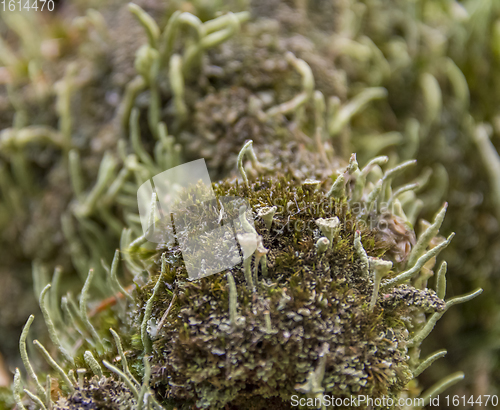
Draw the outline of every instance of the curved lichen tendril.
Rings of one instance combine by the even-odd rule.
[[[121,359],[123,371],[136,385],[139,385],[138,381],[137,381],[131,373],[128,366],[128,362],[126,357],[124,353],[120,337],[119,336],[111,327],[110,331],[115,341],[116,346]]]
[[[248,140],[238,154],[237,161],[238,170],[242,176],[244,182],[247,188],[249,188],[249,183],[248,178],[243,166],[243,159],[245,154],[248,153],[253,166],[258,170],[262,167],[257,158],[254,150],[253,149],[253,140]]]
[[[408,346],[417,346],[421,344],[424,339],[428,336],[433,329],[438,320],[440,319],[449,308],[456,304],[463,303],[471,300],[481,294],[483,290],[481,288],[462,296],[458,296],[451,299],[446,302],[445,309],[441,312],[437,312],[433,313],[422,329],[408,342]]]
[[[66,373],[51,356],[42,344],[38,340],[34,340],[33,343],[39,350],[44,357],[48,364],[56,370],[59,374],[70,391],[70,392],[74,392],[74,387],[71,381]]]
[[[464,379],[464,372],[457,372],[441,380],[434,385],[421,395],[420,398],[423,399],[423,406],[427,406],[432,398],[438,395],[453,385],[460,381]]]
[[[103,341],[90,321],[87,312],[87,305],[90,287],[94,274],[94,270],[90,268],[87,279],[84,285],[81,293],[80,304],[80,316],[83,321],[97,343],[97,347],[98,351],[103,352]]]
[[[422,268],[430,259],[434,257],[442,250],[449,245],[454,236],[453,232],[447,239],[438,245],[427,252],[417,260],[416,264],[412,268],[407,270],[393,278],[386,281],[382,283],[381,287],[386,288],[390,286],[395,286],[404,282],[410,279],[419,273]]]
[[[19,343],[20,355],[26,370],[29,376],[35,381],[37,393],[43,397],[45,394],[45,390],[39,381],[37,376],[33,369],[29,359],[26,347],[26,341],[29,331],[31,325],[34,319],[34,315],[31,315],[28,319],[22,331]]]
[[[51,287],[51,284],[47,284],[47,285],[42,291],[40,295],[39,303],[49,334],[51,340],[65,358],[74,366],[74,360],[70,353],[64,348],[59,338],[58,333],[52,320],[49,310],[49,305],[47,299],[47,294]]]
[[[419,364],[419,365],[413,372],[413,377],[415,378],[417,377],[437,360],[440,358],[444,357],[447,353],[448,352],[444,349],[434,353],[429,356]]]
[[[163,275],[161,272],[156,283],[151,296],[148,300],[146,304],[144,315],[141,326],[141,338],[144,349],[145,354],[150,354],[152,349],[152,344],[147,331],[148,323],[150,319],[153,307],[154,300],[157,292],[160,286]]]

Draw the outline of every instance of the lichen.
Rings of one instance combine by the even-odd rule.
[[[411,248],[409,262],[417,251],[415,266],[403,263],[390,252],[395,245],[380,235],[379,215],[390,211],[377,205],[383,195],[376,187],[401,167],[387,170],[376,184],[365,184],[372,176],[370,169],[354,174],[358,167],[354,156],[350,164],[340,171],[346,184],[343,194],[333,197],[327,187],[314,190],[304,189],[301,181],[286,175],[260,176],[243,185],[236,180],[225,180],[213,185],[217,196],[241,197],[248,200],[256,215],[230,207],[222,221],[248,217],[255,225],[247,227],[260,237],[266,260],[266,271],[255,257],[253,275],[246,272],[252,262],[251,256],[229,270],[193,281],[189,280],[179,245],[182,233],[176,232],[177,242],[161,243],[154,248],[143,240],[121,249],[132,257],[135,263],[150,273],[144,286],[137,283],[132,302],[116,307],[122,318],[120,333],[127,336],[131,349],[125,357],[120,336],[112,331],[123,371],[106,360],[115,350],[101,340],[104,329],[97,331],[88,319],[85,295],[92,277],[90,273],[81,297],[80,318],[86,324],[89,343],[110,373],[104,372],[90,351],[85,352],[85,362],[96,376],[89,378],[82,372],[76,388],[65,371],[58,368],[67,390],[57,402],[61,408],[78,408],[80,402],[88,406],[147,408],[169,404],[187,408],[261,408],[269,401],[286,407],[291,396],[299,392],[308,396],[323,393],[341,397],[359,395],[399,397],[413,379],[413,373],[420,365],[418,347],[442,314],[455,303],[473,298],[478,291],[459,300],[442,301],[431,289],[420,290],[411,285],[428,272],[421,269],[443,246],[435,247],[422,254],[419,247]],[[196,192],[189,191],[178,204],[184,212],[172,211],[184,220],[183,229],[204,232],[210,227],[210,215],[202,203],[192,202]],[[369,263],[367,276],[363,259],[353,243],[357,237],[369,260],[399,261],[384,283],[378,275],[376,265]],[[335,233],[327,250],[319,254],[315,244],[323,233],[317,222],[335,220]],[[206,234],[199,245],[217,255],[226,245]],[[271,227],[258,215],[258,208],[276,206]],[[370,211],[357,213],[353,193],[360,194],[360,205],[371,205]],[[130,372],[128,363],[146,374],[141,385]],[[428,323],[419,321],[420,312],[434,313]],[[313,378],[319,361],[323,370],[321,379]],[[73,348],[76,361],[81,362],[79,348]],[[47,309],[45,314],[48,327],[52,313]],[[46,287],[42,293],[41,304],[45,305]],[[311,376],[314,389],[307,387]],[[195,190],[207,189],[202,185],[196,185]],[[364,179],[358,185],[355,175]]]
[[[46,17],[50,23],[34,24],[34,16],[19,14],[5,22],[1,39],[0,140],[0,221],[5,265],[23,280],[11,279],[16,296],[29,280],[26,260],[33,260],[36,297],[50,280],[46,272],[60,263],[68,285],[76,272],[84,282],[91,267],[96,275],[83,294],[108,301],[88,315],[85,295],[79,309],[70,294],[63,301],[64,319],[73,325],[64,330],[57,285],[43,294],[50,300],[44,314],[53,341],[60,351],[72,350],[77,366],[88,367],[84,351],[115,366],[109,326],[116,329],[129,349],[133,387],[106,366],[104,381],[86,376],[73,395],[61,389],[63,406],[77,406],[78,400],[96,404],[128,400],[140,408],[149,395],[149,383],[143,383],[143,346],[152,337],[152,386],[158,400],[202,407],[284,405],[285,396],[296,390],[304,394],[363,392],[397,395],[406,389],[415,397],[422,389],[410,372],[421,373],[419,344],[442,314],[458,300],[444,302],[446,269],[440,270],[436,294],[426,286],[434,274],[436,254],[450,243],[424,224],[421,235],[417,223],[421,209],[429,219],[444,200],[450,185],[450,205],[442,232],[457,229],[459,238],[448,249],[450,267],[464,277],[457,286],[464,292],[483,283],[497,265],[482,253],[497,246],[492,211],[496,202],[470,148],[476,143],[491,170],[497,165],[493,145],[487,143],[488,121],[498,128],[494,111],[498,38],[484,33],[496,33],[497,6],[491,1],[468,11],[459,3],[423,3],[421,12],[397,2],[287,2],[254,0],[246,12],[244,2],[175,2],[126,7],[119,2],[101,2],[92,6],[78,1],[65,13]],[[218,196],[231,195],[250,199],[255,216],[264,208],[277,206],[271,224],[257,216],[253,240],[260,241],[256,255],[230,271],[189,283],[177,244],[157,248],[145,245],[136,211],[137,186],[157,173],[200,155],[206,158],[212,174],[224,180],[213,186]],[[417,170],[431,165],[435,175],[410,181],[405,167],[397,177],[381,169],[418,156]],[[2,315],[2,322],[20,325],[34,308],[27,302],[23,311]],[[339,217],[340,229],[333,235],[318,228],[318,220]],[[119,255],[107,266],[120,242],[125,267],[119,280],[116,272]],[[201,252],[226,252],[208,237]],[[65,362],[63,371],[71,384],[77,370]],[[248,139],[254,140],[254,151],[237,154]],[[229,272],[234,280],[237,295],[230,295]],[[129,282],[136,281],[133,293],[119,281]],[[485,313],[498,304],[484,302]],[[487,70],[489,87],[480,86]],[[245,177],[235,183],[237,167]],[[392,191],[392,179],[404,183]],[[229,347],[222,355],[222,336]],[[378,207],[386,200],[390,213]],[[284,349],[289,342],[299,353]],[[448,172],[460,161],[459,172]],[[374,276],[375,266],[387,265]],[[187,220],[195,221],[195,207]],[[476,239],[486,246],[471,246]],[[493,325],[482,322],[484,332]],[[487,204],[479,206],[483,194]]]

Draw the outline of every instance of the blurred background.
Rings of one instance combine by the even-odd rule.
[[[388,155],[392,164],[412,158],[419,160],[411,177],[424,176],[428,182],[421,188],[415,206],[421,219],[430,220],[445,201],[449,204],[441,235],[457,232],[452,244],[439,257],[448,262],[448,298],[482,286],[484,293],[472,301],[449,310],[423,345],[423,355],[445,347],[449,353],[419,378],[426,388],[453,371],[463,370],[467,377],[449,392],[461,395],[500,394],[500,157],[500,2],[493,0],[284,0],[216,0],[170,1],[148,0],[136,1],[162,29],[175,11],[190,12],[203,21],[234,11],[237,21],[225,39],[206,50],[198,66],[185,74],[183,90],[173,89],[166,80],[141,82],[140,71],[151,56],[146,31],[128,9],[126,0],[64,0],[45,2],[45,10],[29,10],[7,0],[0,7],[0,386],[10,387],[14,367],[19,365],[18,342],[22,327],[31,313],[39,314],[37,295],[56,267],[62,272],[61,293],[80,287],[90,265],[99,271],[100,259],[111,260],[123,227],[138,229],[133,188],[124,182],[125,195],[111,195],[109,190],[114,180],[128,178],[126,158],[119,141],[128,137],[131,105],[134,101],[140,115],[141,143],[150,154],[156,137],[147,124],[155,114],[165,122],[169,136],[164,145],[169,159],[166,167],[204,156],[213,181],[233,175],[238,151],[247,139],[252,139],[258,153],[272,147],[307,146],[314,138],[313,113],[305,110],[301,118],[285,118],[278,125],[259,120],[258,109],[289,101],[302,91],[302,77],[286,57],[287,51],[304,60],[312,70],[316,87],[327,101],[327,114],[333,116],[342,107],[352,107],[350,116],[339,129],[326,120],[328,146],[342,164],[355,152],[361,166],[376,155]],[[187,21],[173,47],[188,47],[196,32],[196,24]],[[388,92],[377,97],[365,97],[380,86]],[[34,329],[43,338],[44,328]],[[165,79],[176,74],[164,72]]]

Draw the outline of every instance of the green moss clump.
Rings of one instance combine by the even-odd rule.
[[[424,285],[429,270],[423,268],[449,241],[425,251],[429,244],[413,244],[407,254],[401,254],[401,243],[414,235],[398,199],[392,196],[390,185],[377,189],[392,175],[405,169],[407,165],[387,170],[381,178],[373,164],[360,170],[354,156],[334,182],[302,181],[289,175],[261,176],[242,186],[237,180],[224,180],[212,186],[218,198],[231,197],[235,206],[225,206],[221,221],[223,225],[233,223],[236,230],[255,237],[259,244],[251,256],[230,269],[196,280],[189,280],[180,246],[184,232],[194,235],[204,234],[193,251],[209,250],[211,255],[229,251],[224,241],[214,241],[209,231],[220,212],[195,200],[207,190],[201,184],[186,192],[173,209],[182,227],[175,230],[175,239],[155,245],[140,238],[122,249],[126,262],[150,272],[143,285],[141,276],[136,277],[136,290],[131,294],[124,290],[126,302],[107,308],[90,322],[81,306],[79,318],[67,333],[78,331],[88,339],[74,352],[77,365],[89,369],[72,382],[75,369],[66,366],[67,375],[58,382],[63,386],[57,402],[61,409],[75,409],[84,404],[93,408],[139,408],[139,402],[149,407],[261,409],[272,403],[287,409],[291,395],[300,394],[309,397],[362,395],[397,398],[402,394],[417,395],[420,390],[412,374],[421,368],[419,344],[433,326],[420,320],[422,313],[441,316],[452,304],[443,301],[444,290],[440,281],[439,297]],[[105,328],[111,324],[119,330],[127,350],[117,334],[113,334],[118,355],[106,340],[111,338]],[[259,216],[259,210],[276,207],[271,223]],[[110,270],[110,287],[121,286],[116,282],[117,256]],[[378,203],[388,194],[396,206],[392,212]],[[398,235],[391,236],[387,220],[399,220]],[[51,308],[45,316],[49,328],[57,310]],[[237,198],[250,204],[252,211],[243,211]],[[245,252],[241,234],[237,234],[239,245],[236,252]],[[85,302],[90,284],[87,280],[81,300]],[[380,266],[387,266],[379,280]]]
[[[75,393],[59,400],[54,404],[53,409],[59,410],[89,408],[95,409],[120,410],[133,407],[137,405],[136,400],[132,393],[123,382],[113,380],[112,378],[108,378],[100,380],[96,378],[92,378],[81,388],[77,388]]]

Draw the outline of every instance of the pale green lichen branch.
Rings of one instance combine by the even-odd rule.
[[[166,66],[169,58],[171,55],[174,45],[175,35],[180,24],[184,24],[191,27],[196,31],[197,37],[197,42],[199,43],[206,33],[206,28],[199,18],[193,14],[177,10],[172,15],[168,21],[166,26],[161,36],[159,49],[160,53],[160,58],[162,66]]]
[[[116,248],[111,267],[109,270],[110,280],[111,285],[114,291],[120,293],[124,296],[132,303],[134,302],[133,296],[128,292],[124,288],[119,281],[117,276],[119,260],[120,251]]]
[[[377,204],[377,200],[379,197],[381,193],[383,185],[384,182],[382,177],[382,179],[379,179],[373,188],[369,193],[366,199],[365,204],[365,208],[368,210],[372,210]],[[365,215],[366,218],[369,215]]]
[[[244,12],[235,14],[230,12],[225,15],[217,25],[212,23],[212,26],[208,25],[210,29],[214,28],[220,23],[224,23],[219,30],[209,33],[205,26],[208,22],[204,23],[205,29],[205,34],[198,43],[192,45],[187,48],[184,55],[184,72],[188,74],[192,66],[193,62],[199,58],[201,52],[205,51],[206,49],[214,47],[224,42],[240,30],[241,23],[248,20],[250,16],[249,12]]]
[[[32,399],[34,403],[39,406],[40,410],[46,410],[46,407],[41,399],[37,396],[28,390],[24,388],[24,392]]]
[[[144,28],[147,34],[150,46],[156,49],[160,34],[160,30],[153,18],[148,14],[139,6],[133,3],[129,3],[128,7],[129,11],[133,14]]]
[[[386,171],[382,179],[382,184],[381,195],[382,193],[381,201],[388,201],[391,196],[390,189],[392,182],[393,178],[405,171],[408,168],[416,164],[417,160],[410,160],[400,164],[397,166]]]
[[[242,23],[250,19],[250,13],[246,12],[234,13],[230,12],[225,15],[220,17],[220,21],[209,23],[211,22],[204,23],[206,34],[201,40],[200,43],[201,50],[205,50],[216,46],[222,43],[239,31]],[[215,31],[216,27],[219,30]]]
[[[483,160],[483,163],[489,176],[492,195],[495,204],[497,220],[500,220],[500,157],[489,137],[490,130],[486,124],[478,124],[472,132],[473,139],[477,146]]]
[[[393,168],[392,168],[385,172],[384,176],[384,180],[389,180],[401,173],[409,167],[414,165],[418,162],[415,160],[409,160],[404,162]]]
[[[81,202],[83,198],[84,192],[84,185],[82,173],[81,166],[79,151],[76,149],[71,149],[68,156],[69,168],[70,179],[73,190],[79,202]]]
[[[86,13],[86,17],[87,17],[89,22],[93,25],[96,30],[101,38],[107,42],[109,42],[110,38],[110,34],[108,30],[104,16],[98,11],[94,9],[88,9]]]
[[[123,98],[118,109],[118,118],[120,118],[120,122],[123,133],[129,126],[131,112],[133,108],[135,100],[140,93],[146,89],[147,85],[146,81],[142,75],[138,75],[128,83],[125,89],[125,93]]]
[[[23,390],[19,368],[16,368],[15,374],[14,377],[14,383],[13,394],[17,407],[18,410],[26,410],[21,397],[21,393]]]
[[[412,372],[414,378],[418,377],[421,373],[431,366],[434,362],[440,358],[444,357],[447,353],[447,350],[443,349],[430,355],[418,365],[418,367]]]
[[[224,15],[217,17],[204,23],[203,24],[206,34],[209,34],[222,29],[231,23],[232,17],[229,13]],[[239,21],[241,23],[248,21],[251,17],[251,14],[247,11],[241,11],[243,12],[232,13]]]
[[[441,299],[444,299],[446,292],[446,282],[447,262],[443,261],[437,273],[436,280],[436,292],[437,296]]]
[[[281,114],[286,114],[296,110],[304,105],[313,95],[315,83],[312,71],[309,65],[304,60],[297,58],[292,52],[287,52],[285,57],[287,62],[293,66],[298,71],[302,77],[302,92],[301,92],[290,100],[271,108],[267,110],[266,114],[268,118]]]
[[[382,278],[388,274],[391,269],[393,265],[391,261],[388,261],[373,257],[369,259],[369,268],[373,273],[373,288],[372,295],[369,306],[370,311],[373,311],[376,303],[379,291]]]
[[[464,109],[468,109],[470,102],[470,93],[467,81],[465,76],[455,62],[451,58],[445,57],[445,69],[453,89],[455,95],[457,100]]]
[[[425,123],[428,127],[433,123],[440,117],[442,109],[442,94],[441,89],[437,80],[432,74],[428,73],[423,73],[420,77],[419,81],[423,96],[424,100],[424,104],[426,109],[426,114]]]
[[[352,117],[362,110],[370,101],[385,98],[387,95],[387,89],[380,87],[373,88],[368,88],[362,91],[350,101],[338,109],[331,117],[328,122],[328,131],[330,136],[334,137],[348,124]]]
[[[63,143],[66,150],[70,150],[72,143],[72,127],[71,104],[71,99],[74,88],[74,80],[78,67],[75,63],[70,63],[67,67],[63,79],[56,83],[54,87],[57,95],[56,104],[56,110],[59,115],[59,128],[63,137]]]
[[[63,135],[56,130],[46,126],[34,126],[27,126],[20,129],[8,128],[0,131],[0,151],[5,152],[22,149],[30,143],[47,143],[52,144],[59,148],[64,148]]]
[[[361,242],[361,235],[360,231],[356,231],[355,233],[354,244],[354,248],[358,257],[359,257],[361,265],[361,274],[366,278],[370,277],[369,276],[369,260],[366,252]]]
[[[322,133],[325,128],[325,117],[326,107],[325,98],[322,92],[318,90],[316,90],[313,95],[314,101],[314,109],[315,123],[316,129],[320,129]],[[321,142],[322,138],[321,137],[320,142]],[[321,133],[320,136],[322,137]]]
[[[87,328],[90,332],[96,343],[96,347],[99,352],[103,353],[104,346],[101,338],[94,327],[91,323],[87,313],[87,306],[90,288],[92,280],[94,276],[94,269],[90,269],[86,280],[82,289],[80,300],[80,316]]]
[[[132,154],[125,158],[124,165],[118,174],[116,178],[110,185],[100,202],[104,207],[111,207],[120,191],[123,187],[131,172],[137,160],[135,156]]]
[[[389,159],[387,156],[378,156],[369,161],[362,169],[361,172],[362,177],[366,178],[373,168],[375,166],[381,166],[387,163]]]
[[[330,167],[331,165],[330,161],[326,152],[324,142],[325,137],[326,121],[325,115],[326,109],[326,105],[324,96],[322,92],[318,90],[315,90],[313,96],[314,108],[315,126],[315,130],[314,137],[316,146],[319,153],[326,167]]]
[[[110,181],[114,178],[115,174],[114,172],[117,164],[111,153],[106,152],[101,162],[99,169],[96,183],[86,197],[85,201],[75,209],[75,214],[80,217],[87,217],[91,215],[95,209],[98,200],[108,185]]]
[[[248,147],[252,147],[253,141],[249,140],[243,147],[238,154],[237,163],[239,171],[247,188],[249,188],[249,185],[248,178],[244,169],[243,164],[243,158],[246,151]]]
[[[379,167],[383,165],[388,162],[388,156],[380,156],[374,158],[367,163],[360,171],[360,172],[355,174],[355,185],[354,190],[352,196],[353,201],[357,201],[361,199],[363,195],[363,191],[365,187],[367,177],[372,170],[375,166]]]
[[[50,314],[48,302],[46,297],[52,285],[48,284],[42,291],[40,295],[39,303],[49,334],[50,338],[52,342],[58,349],[63,356],[74,366],[74,360],[70,353],[64,348],[59,338],[57,330],[53,322]]]
[[[130,139],[134,152],[142,163],[143,163],[150,172],[154,174],[156,171],[156,167],[152,159],[143,146],[141,140],[140,130],[139,123],[139,111],[137,108],[133,108],[131,113],[130,120]]]
[[[161,284],[162,277],[163,276],[161,272],[155,285],[151,296],[146,303],[144,315],[141,325],[141,338],[144,349],[145,354],[151,354],[152,348],[152,343],[147,331],[148,323],[151,317],[152,310],[155,297],[158,290]]]
[[[441,312],[437,312],[433,313],[424,326],[408,343],[408,346],[417,346],[421,344],[424,339],[428,336],[433,329],[438,320],[442,317],[447,310],[455,304],[464,303],[476,297],[481,294],[483,290],[480,288],[465,295],[455,297],[446,302],[445,309]]]
[[[87,339],[85,333],[82,329],[78,320],[77,321],[77,316],[79,319],[79,315],[77,310],[72,311],[72,307],[70,307],[70,303],[67,296],[63,296],[61,299],[61,303],[62,309],[65,315],[66,320],[71,324],[71,328],[75,330],[85,339]],[[94,348],[96,344],[93,344],[93,341],[89,340]]]
[[[146,384],[146,379],[145,381],[141,387],[141,388],[138,395],[137,402],[138,402],[136,410],[142,410],[144,409],[149,410],[150,408],[150,402],[149,404],[150,395],[146,393],[149,389],[149,385]],[[148,362],[148,368],[145,363],[145,377],[149,380],[150,372],[150,367]],[[144,362],[146,363],[148,358],[144,357],[144,358]]]
[[[19,346],[21,358],[23,362],[25,368],[28,374],[35,382],[37,393],[41,396],[45,396],[45,390],[39,381],[37,376],[33,369],[33,368],[29,359],[26,347],[26,341],[29,331],[31,325],[34,319],[34,315],[31,315],[28,319],[23,329],[20,337]]]
[[[115,341],[116,346],[121,359],[123,372],[137,385],[141,385],[139,383],[134,377],[131,373],[128,366],[128,362],[126,357],[124,353],[120,337],[111,327],[110,331]]]
[[[103,376],[102,368],[91,352],[87,350],[86,352],[85,350],[84,357],[85,363],[89,366],[91,370],[96,376],[101,377]]]
[[[57,326],[63,326],[63,322],[61,313],[59,305],[60,301],[59,294],[59,287],[61,279],[62,273],[62,267],[56,266],[54,270],[54,275],[53,273],[49,298],[50,306],[52,314],[52,318]]]
[[[173,54],[170,60],[169,69],[169,76],[171,89],[174,97],[174,103],[178,120],[183,121],[187,114],[187,107],[184,98],[185,92],[183,72],[182,65],[183,67],[182,57],[177,54]]]
[[[345,185],[346,183],[345,178],[343,174],[341,174],[337,176],[337,177],[329,191],[325,194],[327,198],[332,197],[336,200],[338,201],[345,197]]]
[[[416,261],[424,254],[432,239],[437,235],[442,224],[445,216],[448,204],[446,202],[440,210],[436,215],[433,222],[420,236],[416,244],[413,248],[409,256],[408,260],[407,267],[410,268],[415,265]]]
[[[248,154],[252,163],[252,166],[258,170],[262,168],[262,166],[259,162],[255,153],[253,149],[253,140],[248,140],[238,154],[237,161],[238,170],[242,176],[244,182],[247,188],[249,188],[249,183],[248,178],[244,169],[243,162],[244,154]]]
[[[390,211],[393,205],[394,201],[401,195],[405,193],[410,191],[414,191],[420,187],[421,186],[417,183],[412,183],[403,186],[394,191],[391,197],[388,202],[387,207]]]
[[[139,263],[134,256],[139,250],[140,246],[148,241],[143,234],[132,242],[132,235],[133,233],[131,228],[127,229],[125,228],[122,232],[120,240],[120,248],[127,266],[132,273],[136,277],[143,272],[143,267]]]
[[[68,377],[73,385],[76,386],[78,383],[73,369],[70,369],[68,372]]]
[[[256,291],[255,285],[252,277],[251,266],[252,256],[254,252],[257,248],[258,236],[255,232],[247,232],[243,234],[237,234],[237,240],[241,247],[243,254],[243,260],[244,274],[246,282],[248,287],[252,292]]]
[[[175,34],[179,18],[182,13],[180,10],[176,10],[171,16],[168,21],[166,26],[161,35],[159,48],[160,54],[160,59],[162,67],[167,65],[168,60],[171,55],[174,46]]]
[[[386,288],[390,286],[395,286],[400,284],[412,278],[419,273],[423,266],[432,258],[436,256],[442,250],[449,245],[455,234],[453,232],[447,239],[438,245],[427,252],[417,260],[416,264],[411,268],[398,275],[397,276],[382,283],[381,287]]]
[[[144,356],[143,359],[144,367],[144,371],[143,382],[139,391],[137,399],[137,410],[150,409],[149,399],[154,399],[154,397],[151,397],[149,391],[150,389],[149,384],[151,373],[151,367],[147,356]]]
[[[423,405],[424,407],[428,405],[431,399],[438,395],[453,385],[460,381],[464,379],[464,372],[457,372],[443,379],[434,385],[425,392],[419,397],[423,399]]]
[[[58,372],[65,384],[68,388],[70,392],[74,392],[74,387],[71,381],[68,376],[62,368],[51,356],[42,344],[38,340],[34,340],[33,343],[38,349],[44,357],[48,364],[52,367]]]
[[[53,405],[51,393],[52,391],[52,379],[50,375],[51,374],[47,374],[46,381],[46,395],[45,399],[46,405],[49,409],[52,409],[52,403]]]

